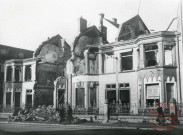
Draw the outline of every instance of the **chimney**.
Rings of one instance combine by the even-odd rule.
[[[116,18],[112,18],[112,20],[116,25],[117,23],[117,19]]]
[[[80,33],[86,30],[87,28],[87,20],[81,17],[78,19],[78,21],[79,25],[78,23],[79,28],[78,26],[79,32]]]
[[[99,14],[100,16],[100,22],[99,31],[101,32],[102,42],[105,43],[107,42],[107,26],[106,28],[103,24],[104,14],[103,13]]]
[[[98,15],[102,16],[100,18],[100,26],[104,26],[103,25],[104,14],[102,13]]]
[[[65,43],[65,39],[62,38],[61,41],[61,46],[64,47]]]

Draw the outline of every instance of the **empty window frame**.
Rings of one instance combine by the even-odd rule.
[[[20,82],[21,80],[21,67],[20,66],[16,66],[15,69],[15,80],[16,82]]]
[[[173,46],[169,46],[168,45],[164,46],[165,62],[165,66],[166,65],[172,66],[173,64],[172,51]]]
[[[106,84],[106,89],[116,89],[116,84]]]
[[[7,82],[11,82],[12,80],[12,68],[13,67],[9,66],[7,68],[7,76],[6,80]]]
[[[149,104],[151,107],[154,103],[154,102],[158,103],[160,100],[159,85],[160,84],[149,84],[147,85],[146,86],[146,94],[147,92],[146,97],[146,103],[149,107]]]
[[[121,53],[121,71],[128,70],[132,70],[133,68],[133,59],[132,52],[123,52],[125,53]]]
[[[145,45],[145,63],[146,67],[154,66],[158,65],[157,59],[158,55],[158,48],[157,44],[147,44],[149,45]]]
[[[125,104],[129,104],[130,102],[130,84],[128,83],[120,83],[119,86],[119,99],[120,103]]]
[[[127,89],[125,88],[130,88],[130,84],[128,83],[120,83],[119,86],[120,89],[124,89],[122,88]]]
[[[27,65],[26,67],[25,65],[25,81],[31,81],[31,65]]]
[[[111,103],[116,102],[116,84],[106,84],[106,99],[108,99],[108,102]]]

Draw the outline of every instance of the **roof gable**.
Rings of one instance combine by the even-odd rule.
[[[118,36],[118,41],[123,40],[128,40],[136,38],[140,35],[147,34],[145,33],[150,33],[150,32],[143,21],[139,15],[136,15],[136,16],[125,22],[124,22],[120,28]]]
[[[93,37],[99,37],[101,33],[100,32],[95,25],[94,26],[88,27],[84,32],[80,33],[78,37],[76,37],[74,41],[73,50],[75,49],[77,43],[80,38],[80,37],[84,36]]]

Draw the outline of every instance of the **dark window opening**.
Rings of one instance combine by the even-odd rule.
[[[6,105],[11,105],[11,92],[7,92],[9,93],[6,93]]]
[[[29,106],[31,109],[32,105],[32,95],[27,95],[26,98],[26,105],[29,109]]]
[[[122,53],[121,56],[121,68],[122,72],[124,70],[132,70],[133,68],[133,59],[132,52],[124,52],[126,53]]]
[[[116,88],[116,84],[112,84],[112,88]]]
[[[84,106],[84,94],[85,96],[84,92],[84,88],[76,88],[76,106]]]
[[[15,80],[16,82],[20,82],[21,80],[20,81],[21,75],[21,67],[20,66],[16,66],[15,69]]]
[[[64,89],[59,89],[58,92],[58,104],[64,104]]]
[[[111,85],[106,85],[106,88],[111,88]]]
[[[160,103],[158,102],[161,100],[157,99],[147,99],[146,101],[146,105],[147,107],[151,107],[155,105],[154,104]]]
[[[146,45],[145,48],[145,56],[146,62],[145,60],[146,67],[155,66],[159,63],[157,62],[158,52],[158,46],[155,44],[149,44],[151,45]]]
[[[107,97],[106,97],[108,100],[109,104],[112,103],[116,103],[116,90],[107,90]]]
[[[172,51],[172,46],[164,46],[165,58],[165,65],[171,65],[169,66],[173,65]]]
[[[92,87],[94,88],[90,88],[90,104],[91,106],[95,106],[96,104],[96,87]]]
[[[170,102],[171,99],[174,98],[174,84],[172,83],[166,83],[167,95],[167,102]]]
[[[31,65],[27,65],[29,66],[25,66],[25,81],[31,81]]]
[[[12,80],[12,67],[8,66],[10,67],[7,67],[7,77],[6,81],[9,82],[13,81]]]
[[[129,88],[130,86],[130,84],[128,83],[121,83],[120,85],[119,83],[119,88]]]
[[[130,94],[129,90],[120,90],[120,100],[122,104],[129,104],[130,102]]]
[[[119,84],[119,87],[122,88],[124,87],[124,84]]]

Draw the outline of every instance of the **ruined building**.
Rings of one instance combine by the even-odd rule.
[[[40,105],[53,105],[54,100],[53,96],[54,90],[54,82],[56,78],[60,76],[65,77],[65,66],[67,61],[70,57],[71,56],[70,47],[66,41],[59,35],[57,35],[53,37],[44,42],[38,47],[34,53],[32,58],[24,59],[15,59],[7,60],[4,65],[5,69],[4,76],[4,83],[5,87],[4,90],[4,100],[3,104],[5,108],[7,105],[11,105],[11,107],[20,107],[27,106],[32,107]],[[65,86],[65,81],[64,84]]]
[[[139,15],[138,15],[124,23],[119,27],[119,31],[118,36],[115,43],[104,44],[99,47],[100,51],[99,55],[101,68],[99,78],[99,94],[100,96],[99,103],[104,104],[105,99],[108,99],[110,104],[114,101],[123,104],[129,104],[131,112],[138,113],[139,107],[144,109],[154,105],[154,103],[161,102],[170,102],[171,98],[175,98],[178,103],[180,103],[181,94],[180,83],[179,73],[178,50],[178,36],[176,32],[168,31],[162,31],[158,32],[150,33],[148,29],[142,20]],[[109,63],[113,63],[110,67]],[[133,107],[136,105],[138,107]]]
[[[79,25],[80,33],[74,42],[73,53],[67,64],[68,84],[68,93],[69,99],[68,101],[73,107],[82,106],[87,109],[93,106],[98,107],[100,112],[104,111],[102,107],[108,98],[109,103],[116,102],[123,104],[128,104],[130,105],[130,112],[134,113],[138,113],[138,108],[146,108],[150,105],[152,105],[156,102],[170,101],[170,99],[175,98],[178,103],[180,103],[181,95],[179,72],[178,49],[178,36],[176,32],[168,31],[163,31],[151,33],[150,32],[143,21],[138,15],[125,22],[119,26],[116,19],[112,22],[119,30],[115,43],[107,43],[107,28],[103,24],[104,15],[101,13],[101,17],[99,30],[94,26],[87,28],[87,21],[81,17]],[[131,106],[133,104],[139,107]]]
[[[99,57],[98,59],[99,46],[104,40],[105,44],[107,41],[106,37],[107,39],[106,32],[107,30],[105,26],[103,26],[103,22],[101,22],[100,31],[101,29],[105,32],[102,33],[98,30],[96,26],[87,27],[87,21],[81,17],[79,20],[79,31],[80,33],[75,39],[73,47],[73,53],[67,64],[68,84],[68,94],[69,98],[68,102],[74,106],[82,106],[87,108],[94,105],[99,105],[99,88],[98,90],[99,82]]]

